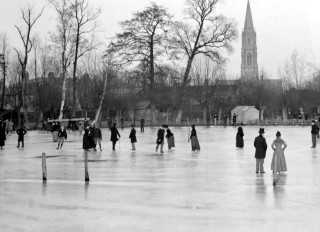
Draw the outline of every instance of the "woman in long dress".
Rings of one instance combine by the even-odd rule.
[[[190,138],[191,142],[192,151],[199,150],[200,150],[200,145],[197,137],[197,133],[195,129],[195,125],[194,124],[190,127],[192,127]]]
[[[238,130],[238,132],[236,136],[236,147],[241,148],[245,147],[244,146],[244,142],[243,137],[244,135],[242,127],[239,127]]]
[[[91,147],[89,136],[89,126],[87,126],[84,131],[83,140],[83,148],[85,151],[89,151],[89,150]]]
[[[172,147],[175,147],[174,135],[171,131],[167,125],[166,126],[167,130],[165,131],[167,132],[166,136],[168,143],[168,147],[169,151]]]
[[[278,175],[276,174],[280,174],[287,171],[287,167],[285,158],[284,153],[285,148],[286,150],[287,145],[284,140],[281,139],[281,133],[278,131],[276,134],[276,138],[273,142],[271,146],[274,151],[273,157],[271,165],[271,169],[273,172],[273,183],[275,186]]]

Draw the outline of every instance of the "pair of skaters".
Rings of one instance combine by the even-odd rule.
[[[169,126],[167,125],[162,125],[162,127],[158,129],[156,144],[156,153],[158,150],[160,145],[160,152],[163,153],[164,138],[165,134],[165,128],[166,130],[166,136],[168,143],[168,148],[169,150],[174,147],[175,147],[174,135],[169,128]]]
[[[287,171],[286,160],[285,161],[284,151],[287,147],[287,145],[283,139],[281,139],[281,133],[278,131],[276,134],[276,138],[273,142],[271,146],[274,152],[273,155],[271,166],[271,170],[273,171],[273,185],[276,185],[277,175]],[[263,135],[264,135],[264,128],[260,128],[259,131],[259,136],[255,138],[254,145],[256,149],[255,155],[256,161],[256,173],[265,173],[263,165],[264,164],[264,160],[266,156],[267,145],[266,140]]]

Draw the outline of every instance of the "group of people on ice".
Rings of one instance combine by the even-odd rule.
[[[276,185],[277,177],[287,171],[287,167],[285,158],[284,154],[284,150],[287,148],[287,144],[285,142],[281,137],[281,133],[277,130],[276,138],[271,145],[271,147],[274,151],[272,160],[271,165],[271,169],[273,172],[273,185]],[[254,141],[255,152],[256,166],[256,174],[261,174],[265,173],[264,166],[264,160],[266,156],[266,152],[268,147],[266,140],[264,137],[265,132],[263,128],[259,128],[259,136],[256,137]],[[242,127],[238,127],[238,132],[236,136],[236,147],[243,148],[244,144],[243,137],[244,135]]]
[[[5,120],[0,119],[0,149],[4,149],[3,148],[5,145],[5,141],[7,137],[7,135],[10,135],[13,130],[14,132],[14,125],[12,121],[7,119],[7,120],[3,121]],[[16,130],[16,132],[18,136],[18,143],[17,147],[19,148],[21,142],[21,146],[24,147],[24,135],[28,132],[24,129],[23,125]]]

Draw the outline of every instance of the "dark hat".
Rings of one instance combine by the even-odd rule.
[[[131,127],[134,127],[136,125],[132,124],[131,123]]]
[[[113,126],[116,126],[116,123],[114,121]]]
[[[278,131],[277,130],[276,136],[279,137],[281,136],[281,133]]]
[[[242,127],[238,127],[238,132],[242,132],[243,130],[243,128]]]
[[[264,128],[260,128],[259,130],[259,134],[264,134],[265,133]]]
[[[192,124],[191,127],[194,128],[195,126],[195,124]]]
[[[312,123],[315,123],[315,120],[312,120]]]

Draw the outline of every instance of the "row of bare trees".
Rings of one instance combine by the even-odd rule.
[[[62,119],[68,109],[70,117],[76,116],[79,105],[83,111],[95,110],[95,121],[101,120],[101,112],[109,108],[132,108],[131,101],[136,100],[138,94],[132,94],[139,88],[139,98],[151,100],[152,124],[156,121],[155,109],[169,110],[174,112],[174,123],[180,123],[188,99],[192,98],[197,100],[202,108],[203,120],[209,122],[212,113],[224,114],[236,105],[255,105],[260,111],[262,119],[265,113],[277,115],[280,108],[284,115],[298,104],[306,104],[299,101],[292,101],[307,92],[320,95],[319,91],[312,83],[318,81],[314,67],[308,63],[295,51],[279,69],[280,86],[273,86],[264,81],[254,82],[228,82],[224,69],[228,54],[233,51],[232,43],[238,36],[235,21],[217,13],[216,9],[222,0],[186,0],[184,21],[176,21],[165,7],[152,3],[144,9],[133,14],[132,18],[120,23],[121,31],[110,41],[102,43],[97,35],[101,10],[90,5],[88,0],[48,0],[56,15],[56,30],[43,42],[35,33],[37,24],[45,9],[36,12],[31,5],[21,10],[22,25],[15,26],[22,42],[22,49],[14,48],[16,54],[12,54],[7,40],[3,37],[1,54],[5,54],[6,63],[3,78],[3,89],[8,81],[11,87],[2,91],[1,109],[4,110],[4,95],[6,90],[9,96],[18,96],[18,99],[11,99],[11,104],[17,110],[20,124],[20,109],[24,114],[25,123],[28,128],[28,108],[32,107],[38,113],[37,121],[43,120],[45,112],[51,112],[51,117]],[[127,92],[120,96],[119,92]]]

